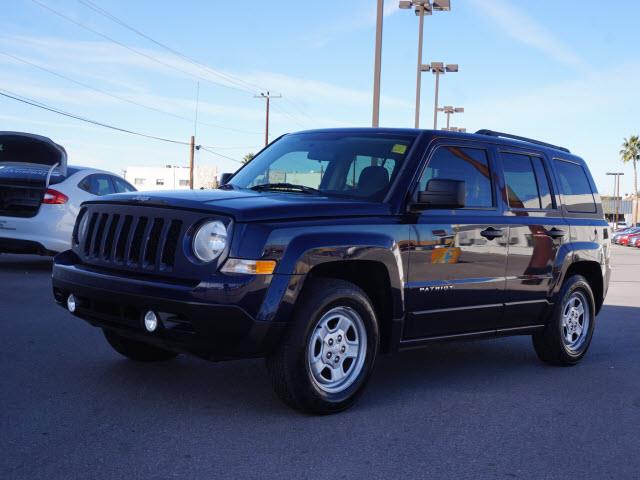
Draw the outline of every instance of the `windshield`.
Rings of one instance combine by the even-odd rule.
[[[289,193],[350,197],[372,200],[381,200],[394,180],[416,136],[407,134],[323,132],[325,133],[304,133],[285,136],[262,152],[235,174],[228,184],[235,188],[252,189],[259,191],[275,191]]]

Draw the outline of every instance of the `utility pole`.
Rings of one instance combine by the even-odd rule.
[[[199,82],[197,82],[196,91],[196,97],[194,119],[194,134],[191,136],[189,148],[190,148],[189,159],[189,187],[192,191],[194,188],[194,164],[195,142],[195,136],[197,133],[198,111],[199,103],[199,97],[200,87]],[[174,189],[175,187],[175,168],[174,170]]]
[[[265,146],[267,146],[269,142],[269,129],[270,107],[270,98],[282,98],[282,95],[273,95],[268,91],[265,93],[260,93],[259,95],[255,95],[254,98],[262,98],[266,99],[266,116],[265,139]]]
[[[189,181],[190,189],[193,190],[194,186],[194,159],[195,141],[195,137],[193,134],[190,138],[189,155]]]
[[[620,204],[621,200],[620,195],[620,177],[625,174],[622,172],[607,172],[606,175],[610,176],[614,176],[614,195],[615,209],[614,230],[617,229],[618,224]]]
[[[374,75],[373,102],[372,123],[372,127],[379,127],[380,90],[381,72],[381,59],[382,41],[383,19],[384,14],[383,9],[384,0],[377,0],[377,7],[376,35],[375,44]]]

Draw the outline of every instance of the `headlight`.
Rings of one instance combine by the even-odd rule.
[[[226,246],[227,242],[227,230],[225,226],[221,221],[208,221],[200,226],[193,238],[193,252],[196,257],[203,262],[208,263],[213,261],[222,253]]]

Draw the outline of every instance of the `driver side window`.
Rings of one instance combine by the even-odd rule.
[[[426,190],[428,181],[432,179],[460,180],[465,182],[465,208],[491,208],[495,206],[491,181],[491,173],[486,150],[482,149],[454,146],[440,146],[434,151],[420,179],[419,186],[421,191]]]

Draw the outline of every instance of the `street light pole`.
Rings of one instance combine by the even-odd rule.
[[[606,175],[610,176],[614,176],[614,195],[615,209],[614,230],[617,229],[619,216],[619,210],[621,201],[620,194],[620,177],[625,174],[622,172],[607,172]]]
[[[420,112],[421,81],[422,67],[423,34],[425,6],[420,5],[416,7],[416,12],[418,12],[419,18],[418,50],[418,58],[416,72],[416,84],[415,117],[414,124],[415,128],[419,128]]]
[[[375,44],[374,75],[373,103],[372,122],[372,127],[379,127],[380,90],[381,70],[381,57],[382,41],[383,19],[384,14],[383,9],[384,0],[378,0],[377,5],[376,37]]]
[[[445,106],[441,108],[437,108],[438,113],[439,112],[444,112],[446,115],[446,126],[445,130],[449,130],[450,124],[450,115],[451,115],[455,113],[464,113],[464,107]]]
[[[439,86],[439,78],[441,74],[445,74],[447,72],[458,72],[459,68],[458,64],[446,64],[446,65],[442,62],[431,62],[429,68],[436,77],[435,87],[435,91],[434,110],[433,108],[434,116],[433,129],[436,130],[437,128],[437,115],[439,108],[438,109]]]
[[[437,119],[438,107],[439,99],[438,101],[439,93],[439,82],[440,72],[441,71],[438,70],[434,71],[435,77],[435,88],[434,111],[434,116],[433,129],[437,131]]]
[[[421,88],[421,74],[425,71],[429,71],[429,67],[422,64],[423,51],[424,25],[424,15],[431,15],[434,10],[439,11],[450,11],[450,0],[415,0],[401,0],[399,3],[399,8],[404,9],[409,9],[414,8],[415,13],[419,18],[418,43],[418,52],[416,72],[416,89],[415,112],[414,124],[415,128],[419,128],[420,118]]]

